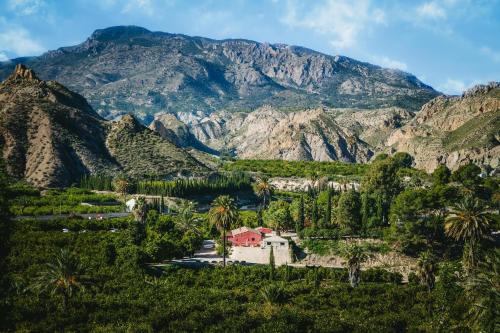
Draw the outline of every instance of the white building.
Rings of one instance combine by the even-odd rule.
[[[133,198],[133,199],[128,200],[126,203],[126,208],[127,212],[132,212],[135,207],[136,203],[136,199]]]
[[[267,237],[262,240],[261,244],[261,248],[265,249],[268,248],[272,247],[275,249],[273,250],[280,249],[286,249],[288,252],[289,245],[288,240],[276,235],[272,235],[274,236]]]

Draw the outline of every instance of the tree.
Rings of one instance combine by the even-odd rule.
[[[298,233],[303,230],[305,223],[305,214],[304,199],[302,194],[300,197],[300,199],[298,205],[298,214],[296,222],[295,229],[296,233]]]
[[[133,213],[135,221],[144,225],[147,214],[148,209],[145,197],[141,196],[136,199],[136,203],[133,210]]]
[[[178,229],[183,232],[191,231],[197,235],[201,235],[199,228],[200,221],[196,218],[194,214],[196,206],[194,202],[186,200],[182,200],[178,208],[178,214],[175,219],[175,222]]]
[[[283,200],[272,201],[271,203],[266,211],[265,211],[264,215],[265,223],[277,231],[278,233],[286,229],[291,226],[292,217],[291,217],[289,204]]]
[[[328,193],[327,198],[327,202],[325,214],[324,219],[324,227],[329,227],[331,224],[332,219],[331,215],[332,209],[332,192],[333,191],[329,190],[326,192]]]
[[[129,185],[130,185],[128,180],[124,175],[120,175],[116,177],[113,182],[113,186],[116,192],[117,192],[124,198],[128,192],[129,190]]]
[[[472,269],[476,266],[479,247],[482,240],[489,237],[490,233],[490,223],[492,223],[492,219],[485,207],[481,204],[479,200],[469,195],[455,205],[450,211],[445,221],[445,231],[448,236],[457,240],[464,241],[465,244],[463,258],[463,265],[467,273],[470,273]]]
[[[0,299],[4,299],[4,293],[7,289],[3,287],[8,285],[9,274],[6,274],[6,258],[9,252],[10,242],[10,237],[12,230],[12,224],[10,220],[9,207],[8,200],[12,197],[9,188],[10,180],[5,171],[3,161],[0,155],[0,272],[3,272],[0,275]],[[0,312],[4,308],[0,304]]]
[[[311,222],[313,229],[319,228],[318,227],[318,207],[316,198],[313,198],[311,213]]]
[[[272,284],[270,285],[264,286],[261,290],[261,294],[262,298],[266,304],[271,305],[276,305],[282,303],[285,299],[285,292],[283,288],[280,284]]]
[[[269,261],[270,271],[270,280],[274,280],[275,278],[275,260],[273,246],[271,245]]]
[[[451,177],[451,180],[458,182],[462,184],[466,187],[470,189],[474,187],[480,183],[480,176],[481,170],[476,164],[471,163],[464,165],[460,166],[456,171],[454,171]]]
[[[82,277],[83,268],[78,259],[65,249],[61,249],[53,258],[51,262],[47,263],[44,270],[41,271],[31,287],[40,292],[44,292],[48,291],[54,295],[61,295],[63,310],[66,311],[69,299],[73,296],[76,291],[84,290],[84,287],[81,281]]]
[[[263,207],[267,207],[268,204],[273,191],[273,187],[269,182],[269,180],[265,177],[259,178],[256,184],[254,184],[254,191],[257,196],[263,200]]]
[[[451,173],[450,169],[445,165],[444,164],[440,164],[432,173],[433,183],[437,185],[443,185],[448,183],[450,179]]]
[[[427,286],[429,292],[434,288],[435,282],[436,265],[436,261],[433,255],[429,252],[422,252],[417,262],[417,275],[419,278],[421,284]]]
[[[412,156],[409,154],[405,152],[396,152],[398,153],[394,154],[392,158],[398,167],[403,168],[411,168],[413,164],[414,160]]]
[[[231,197],[227,195],[217,197],[212,203],[212,206],[209,212],[209,218],[212,224],[213,224],[222,232],[223,244],[223,266],[226,267],[226,233],[231,227],[235,223],[236,223],[239,217],[239,213],[235,203]]]
[[[354,190],[350,190],[348,191],[342,192],[338,201],[336,219],[338,224],[345,229],[351,232],[359,232],[361,225],[361,217],[360,213],[361,209],[361,201],[359,193]]]
[[[402,189],[402,185],[397,172],[400,168],[399,164],[394,162],[393,158],[389,158],[380,160],[371,164],[366,175],[363,180],[361,186],[363,192],[368,194],[368,196],[376,199],[376,211],[378,223],[382,225],[386,224],[388,220],[389,207],[393,199]]]
[[[358,286],[360,281],[361,275],[361,264],[368,259],[368,255],[363,248],[355,244],[346,244],[341,250],[342,255],[347,261],[348,271],[350,284],[354,288]]]
[[[498,309],[498,302],[500,298],[500,250],[496,249],[491,254],[487,256],[485,262],[480,264],[474,274],[466,282],[465,288],[467,296],[471,301],[472,305],[470,311],[470,324],[475,331],[482,332],[498,332],[500,324],[499,320],[500,316]]]

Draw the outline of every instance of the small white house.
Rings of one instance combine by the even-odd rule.
[[[289,246],[288,240],[279,236],[275,235],[269,237],[267,237],[263,239],[261,244],[261,248],[270,248],[272,247],[276,249],[284,249],[288,250]]]
[[[133,199],[128,200],[126,203],[126,208],[127,212],[132,212],[136,205],[136,199],[133,198]]]

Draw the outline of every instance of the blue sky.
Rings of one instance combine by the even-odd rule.
[[[244,38],[264,42],[300,45],[332,55],[340,54],[386,67],[397,68],[414,74],[424,82],[445,93],[456,94],[475,84],[500,79],[500,0],[422,0],[406,1],[364,0],[354,1],[340,0],[133,0],[0,0],[0,60],[21,56],[38,55],[50,49],[77,44],[85,40],[94,30],[115,25],[139,25],[154,31],[162,31],[215,38]]]

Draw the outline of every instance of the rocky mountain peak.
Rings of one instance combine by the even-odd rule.
[[[125,130],[132,133],[138,132],[143,130],[144,127],[141,124],[133,115],[129,114],[126,114],[121,117],[121,119],[114,123],[114,127],[120,130]]]
[[[264,43],[239,39],[219,40],[160,32],[153,32],[137,26],[119,26],[96,30],[84,43],[48,52],[41,56],[28,59],[15,59],[10,63],[0,63],[0,79],[7,77],[12,71],[16,62],[23,62],[35,70],[41,79],[58,81],[86,97],[97,112],[106,119],[114,119],[126,113],[134,113],[143,123],[148,124],[154,119],[155,114],[198,111],[202,112],[255,110],[266,104],[276,108],[301,109],[321,107],[376,109],[390,107],[400,107],[417,112],[422,105],[440,94],[410,74],[382,68],[342,56],[332,56],[298,46]]]
[[[95,30],[89,38],[89,39],[94,40],[106,41],[111,40],[133,37],[146,34],[151,34],[152,32],[144,28],[136,26],[130,25],[132,26],[115,26],[102,29]]]
[[[40,81],[32,69],[28,68],[23,64],[17,64],[13,72],[10,77],[10,79],[14,80],[19,79],[23,79],[30,80],[38,82]]]
[[[486,84],[480,84],[473,87],[463,92],[462,97],[470,97],[482,94],[485,94],[489,92],[494,89],[500,88],[500,82],[497,82],[493,81]]]

